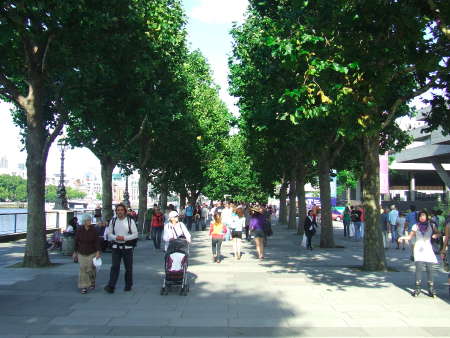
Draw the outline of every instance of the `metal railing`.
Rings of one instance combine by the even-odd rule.
[[[27,229],[27,224],[28,212],[17,212],[15,213],[0,213],[0,235],[7,235],[21,233],[26,233]],[[46,229],[50,230],[51,229],[59,228],[60,222],[59,217],[59,213],[55,211],[45,211],[46,223]]]

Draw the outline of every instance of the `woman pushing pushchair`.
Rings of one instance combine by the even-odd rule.
[[[189,244],[191,241],[191,236],[184,223],[179,222],[177,211],[171,211],[168,216],[169,220],[164,227],[163,239],[165,243],[165,250],[166,252],[164,260],[165,268],[165,275],[161,291],[161,295],[167,295],[168,291],[171,286],[181,286],[180,295],[186,295],[189,290],[189,282],[187,276],[187,272],[189,249]]]

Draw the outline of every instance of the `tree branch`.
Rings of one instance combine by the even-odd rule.
[[[133,137],[125,144],[125,148],[126,148],[132,144],[140,137],[141,137],[145,128],[145,125],[148,119],[148,115],[147,114],[142,122],[138,133]]]
[[[0,94],[4,95],[18,104],[23,108],[23,103],[24,97],[20,95],[19,91],[13,82],[6,77],[6,75],[1,72],[0,73],[0,85],[4,87],[4,89],[0,88]]]
[[[415,91],[410,95],[399,97],[390,108],[388,117],[386,119],[382,124],[382,129],[386,128],[387,127],[392,123],[396,116],[396,113],[400,105],[413,98],[421,95],[428,91],[436,86],[436,81],[440,76],[440,74],[438,73],[424,86],[420,88]]]
[[[54,34],[49,34],[44,51],[42,56],[41,63],[41,72],[44,73],[46,69],[48,54],[49,49],[50,45],[53,40],[55,36]]]

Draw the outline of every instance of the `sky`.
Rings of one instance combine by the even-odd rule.
[[[213,71],[215,82],[221,87],[220,96],[234,114],[238,111],[234,104],[235,100],[227,94],[228,58],[231,52],[231,38],[229,34],[233,22],[242,22],[248,5],[247,0],[184,0],[183,4],[188,18],[187,30],[190,49],[199,49],[207,59]],[[13,124],[10,112],[10,105],[0,101],[0,157],[7,156],[10,168],[16,168],[19,163],[26,163],[26,153],[22,151],[23,147],[20,136],[20,129]],[[79,177],[81,173],[92,173],[100,177],[100,164],[98,159],[86,148],[69,150],[66,154],[65,171],[69,177]],[[55,142],[50,150],[47,163],[47,176],[59,172],[60,158]]]

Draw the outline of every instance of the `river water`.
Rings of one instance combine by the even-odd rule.
[[[27,209],[11,208],[0,208],[0,235],[8,234],[17,232],[20,233],[26,232],[27,224],[27,219],[28,215],[27,213]],[[46,214],[46,225],[47,229],[56,227],[58,222],[57,221],[58,217],[56,212],[47,211]]]

